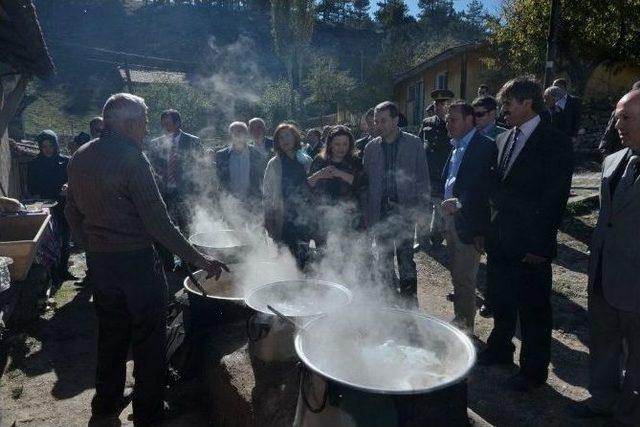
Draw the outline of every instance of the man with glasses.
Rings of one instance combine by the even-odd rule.
[[[501,127],[496,124],[497,102],[495,98],[491,96],[480,96],[473,101],[472,105],[474,112],[475,122],[475,126],[479,133],[495,141],[496,137],[507,129]]]

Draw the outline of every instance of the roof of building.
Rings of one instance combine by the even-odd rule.
[[[186,73],[182,72],[155,70],[136,68],[130,68],[129,70],[131,78],[131,82],[135,84],[165,83],[174,84],[188,84]],[[125,81],[127,81],[126,71],[125,67],[120,67],[118,68],[121,78]]]
[[[485,40],[473,40],[475,41],[468,42],[446,49],[438,54],[431,57],[405,72],[397,76],[394,81],[396,84],[408,78],[418,75],[427,69],[458,54],[470,51],[487,46],[488,42]]]
[[[54,65],[47,48],[34,6],[31,0],[0,0],[0,61],[10,65],[17,72],[31,74],[43,79],[50,77],[55,73]]]

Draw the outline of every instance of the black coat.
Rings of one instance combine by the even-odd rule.
[[[443,183],[441,179],[445,165],[452,149],[445,122],[435,115],[424,119],[418,137],[423,141],[426,154],[429,171],[431,186],[431,195],[437,197],[442,197]]]
[[[581,98],[570,95],[567,95],[567,99],[564,110],[563,109],[565,124],[565,128],[567,132],[569,137],[577,137],[580,126],[581,113],[582,107],[582,103]]]
[[[248,195],[251,198],[261,198],[262,192],[262,182],[266,166],[266,158],[254,147],[250,145],[246,148],[249,150],[250,164],[249,190]],[[217,151],[215,156],[216,162],[216,171],[221,189],[226,192],[230,192],[230,159],[231,147],[226,147]]]
[[[453,196],[459,199],[462,207],[455,215],[454,219],[457,232],[461,241],[466,244],[472,244],[474,237],[485,237],[489,228],[490,216],[490,200],[491,189],[495,179],[498,150],[495,142],[489,138],[483,136],[480,132],[476,132],[468,146],[458,171],[453,189]],[[443,172],[442,180],[446,181],[449,171],[451,155]]]
[[[28,192],[31,197],[58,201],[60,203],[64,203],[64,197],[60,195],[63,186],[68,180],[67,173],[68,157],[56,154],[48,158],[40,154],[28,163],[28,181],[27,179]]]
[[[550,259],[555,257],[557,252],[557,234],[570,192],[573,164],[573,154],[569,138],[542,121],[534,130],[503,180],[499,180],[496,175],[495,188],[492,195],[492,214],[487,241],[487,252],[499,251],[519,261],[529,252]],[[498,149],[498,164],[504,153],[505,147],[514,134],[513,129],[498,136],[496,142]]]

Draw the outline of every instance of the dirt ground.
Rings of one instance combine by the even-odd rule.
[[[0,426],[85,426],[90,416],[89,404],[93,393],[96,335],[96,320],[91,304],[91,291],[67,281],[56,295],[57,309],[49,311],[26,331],[11,338],[7,354],[2,361],[4,369],[0,390],[2,420]],[[565,219],[559,238],[559,255],[553,264],[554,280],[553,293],[554,323],[552,350],[552,363],[548,384],[529,394],[520,394],[506,390],[505,382],[518,368],[475,367],[469,380],[469,406],[489,423],[498,426],[604,426],[601,421],[589,423],[572,419],[566,408],[569,403],[587,397],[588,330],[586,320],[587,242],[597,214],[593,211]],[[421,253],[416,256],[419,267],[419,297],[421,310],[448,320],[452,319],[452,304],[446,300],[447,293],[451,291],[450,276],[446,268],[446,249],[427,255]],[[184,417],[163,425],[172,426],[207,426],[204,410],[193,401],[194,385],[188,385],[174,392],[192,402]],[[476,333],[484,343],[492,327],[492,320],[477,316]],[[72,270],[77,276],[84,273],[84,256],[76,253],[72,259]],[[124,425],[131,425],[127,418],[131,411],[130,405],[120,417]],[[484,282],[485,264],[483,260],[479,277],[480,282]],[[593,181],[585,185],[593,189]]]

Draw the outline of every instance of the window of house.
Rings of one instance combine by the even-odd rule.
[[[444,72],[442,73],[441,73],[436,76],[435,85],[435,89],[448,89],[448,72]]]
[[[424,105],[423,88],[423,84],[422,80],[409,83],[407,90],[407,104],[406,106],[407,118],[409,125],[415,125],[421,123],[422,119]]]

